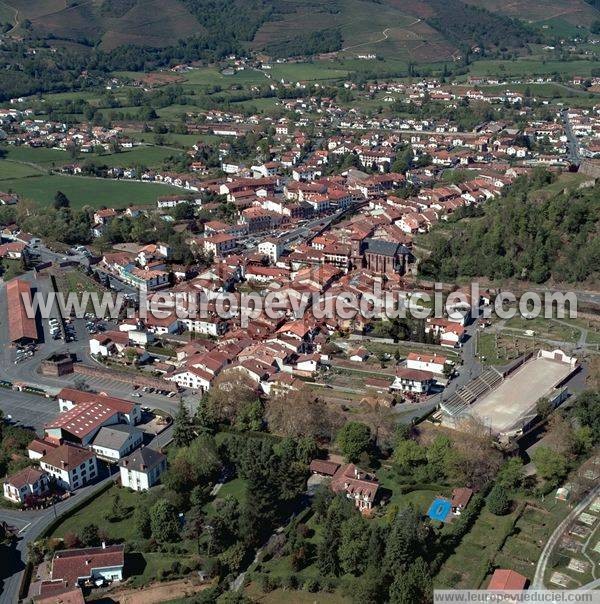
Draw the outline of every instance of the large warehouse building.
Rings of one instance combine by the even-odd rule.
[[[522,434],[537,416],[537,402],[542,398],[547,398],[555,408],[566,398],[567,392],[564,385],[567,380],[578,368],[577,358],[568,356],[561,350],[547,351],[541,350],[536,353],[524,357],[503,373],[491,368],[461,388],[447,400],[441,403],[441,411],[440,418],[443,424],[458,429],[465,419],[475,418],[502,441]]]
[[[31,288],[29,283],[20,279],[13,279],[7,283],[7,302],[9,337],[11,342],[15,344],[24,344],[36,342],[38,338],[38,334],[35,317],[28,317],[25,301],[27,301],[30,309],[32,303]]]

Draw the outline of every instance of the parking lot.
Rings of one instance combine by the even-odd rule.
[[[46,397],[25,392],[14,391],[2,389],[0,393],[1,400],[0,407],[4,413],[5,417],[13,422],[25,427],[29,427],[41,432],[44,425],[54,419],[58,412],[58,405],[56,401]]]

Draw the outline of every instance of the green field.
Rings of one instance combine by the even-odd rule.
[[[103,492],[92,500],[79,511],[66,517],[52,532],[51,537],[62,537],[70,533],[79,534],[84,527],[90,524],[96,524],[111,540],[124,541],[130,541],[136,538],[136,527],[131,517],[133,510],[139,501],[141,495],[127,489],[112,486],[107,490]],[[119,493],[123,507],[126,511],[125,517],[116,522],[109,522],[104,515],[112,509],[113,497]]]
[[[7,180],[26,178],[32,176],[39,176],[41,172],[38,168],[28,165],[6,160],[0,160],[0,182]]]
[[[312,63],[295,63],[277,64],[273,66],[270,72],[273,78],[277,80],[285,79],[285,81],[330,80],[339,79],[347,77],[349,72],[344,69],[339,69],[335,63],[317,62]]]
[[[33,176],[26,178],[7,179],[2,181],[2,189],[6,191],[11,190],[23,198],[32,200],[41,206],[47,206],[51,205],[56,192],[60,190],[68,197],[71,202],[72,207],[80,207],[84,206],[125,208],[131,205],[154,204],[158,197],[175,193],[181,190],[167,185],[159,184],[112,180],[74,176],[53,175],[49,176]]]
[[[580,60],[572,61],[566,61],[548,60],[548,61],[524,59],[510,61],[494,60],[484,60],[475,62],[471,65],[470,72],[474,75],[513,76],[517,77],[528,76],[549,76],[555,73],[569,75],[590,76],[592,69],[597,68],[597,62]]]
[[[496,516],[484,507],[469,533],[462,540],[454,552],[443,565],[439,573],[434,579],[434,587],[445,589],[476,589],[481,587],[488,572],[489,565],[493,560],[495,555],[512,529],[513,524],[519,513],[515,511],[505,516]]]

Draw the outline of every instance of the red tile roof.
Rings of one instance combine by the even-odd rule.
[[[45,425],[45,429],[60,428],[79,438],[83,438],[91,432],[101,426],[108,420],[118,412],[99,400],[79,404],[70,410],[62,413],[52,422]]]
[[[93,453],[86,449],[66,444],[63,444],[48,453],[48,454],[39,460],[55,468],[57,468],[69,470],[79,466],[84,462],[94,457]]]
[[[340,464],[331,461],[315,459],[311,461],[309,468],[312,473],[321,474],[327,476],[333,476],[339,468]]]
[[[31,304],[31,289],[29,283],[19,279],[14,279],[8,282],[7,287],[8,326],[10,341],[15,342],[22,340],[37,340],[38,336],[35,318],[28,318],[23,300],[24,296],[29,298]]]
[[[73,586],[77,585],[78,579],[90,577],[93,569],[120,566],[124,565],[124,545],[114,545],[110,546],[69,550],[57,552],[53,558],[52,567],[52,580],[64,579],[68,585]]]
[[[331,485],[332,490],[336,493],[345,492],[351,495],[357,494],[372,502],[374,500],[379,487],[379,484],[375,476],[366,473],[353,464],[347,464],[346,466],[342,466],[338,469],[333,477]]]
[[[58,398],[70,402],[75,405],[88,402],[99,402],[107,407],[124,414],[129,414],[136,405],[136,403],[115,397],[107,396],[103,394],[93,393],[70,388],[63,388],[57,395]]]
[[[42,477],[46,473],[36,468],[32,467],[28,467],[16,473],[3,479],[3,482],[8,484],[18,489],[26,485],[32,485]]]
[[[520,574],[512,570],[504,569],[496,569],[493,574],[487,589],[490,590],[524,590],[527,583],[527,578]]]
[[[465,508],[469,502],[474,492],[468,488],[464,487],[462,488],[455,488],[452,493],[452,497],[451,501],[453,508]]]

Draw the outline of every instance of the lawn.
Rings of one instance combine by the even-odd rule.
[[[434,579],[434,587],[444,589],[475,589],[480,588],[487,574],[489,565],[493,560],[496,553],[512,529],[514,522],[518,515],[518,511],[514,511],[506,516],[495,516],[484,507],[471,530],[462,540],[453,553],[446,561],[438,574]]]
[[[313,63],[296,63],[280,64],[274,65],[269,72],[275,80],[279,80],[283,79],[287,81],[305,81],[340,79],[348,76],[348,70],[338,68],[334,65],[322,62],[315,62]]]
[[[126,570],[127,575],[132,576],[129,585],[132,587],[142,587],[158,580],[160,574],[171,572],[173,569],[173,564],[179,562],[181,566],[190,566],[195,561],[191,557],[186,555],[166,554],[162,552],[154,552],[142,553],[136,552],[129,555],[128,560],[128,567]]]
[[[6,153],[6,159],[10,159],[16,161],[33,163],[45,167],[49,167],[53,165],[63,165],[72,161],[68,153],[64,150],[42,147],[36,148],[28,146],[8,146],[4,147],[0,147],[0,150]]]
[[[500,77],[507,76],[514,76],[518,77],[531,76],[547,76],[557,73],[569,75],[580,75],[582,76],[591,75],[591,70],[597,65],[592,61],[586,61],[582,60],[565,62],[554,60],[543,61],[541,60],[522,59],[514,61],[488,60],[477,61],[472,64],[470,68],[471,74],[476,75],[491,75]]]
[[[18,178],[40,173],[40,171],[70,163],[74,161],[66,151],[48,148],[34,148],[26,146],[1,148],[6,154],[6,160],[12,160],[16,162],[33,163],[40,167],[39,171],[33,167],[7,162],[14,166],[21,167],[23,174],[17,173],[13,175],[4,176],[2,168],[4,162],[0,161],[0,178]],[[127,149],[118,153],[98,155],[93,153],[82,153],[76,161],[83,164],[88,160],[93,161],[98,164],[104,164],[110,167],[114,166],[129,167],[140,165],[151,168],[162,166],[164,159],[176,153],[175,150],[164,147],[152,145],[145,145],[131,149]],[[4,167],[4,171],[8,173],[8,168]],[[148,140],[153,143],[153,138]]]
[[[10,189],[24,198],[33,200],[43,207],[50,206],[57,191],[61,191],[71,200],[71,206],[76,208],[88,205],[95,208],[104,206],[119,208],[125,208],[131,205],[142,204],[154,204],[157,198],[164,195],[173,194],[181,190],[167,185],[91,178],[75,176],[51,175],[35,177],[6,179],[2,181],[2,190]]]
[[[2,160],[0,160],[0,182],[16,179],[25,178],[32,176],[38,176],[41,174],[41,170],[26,164],[19,163],[5,159]]]
[[[573,342],[577,342],[580,336],[580,330],[576,328],[571,328],[561,323],[542,317],[537,317],[529,319],[520,316],[516,316],[506,322],[506,328],[524,331],[529,330],[534,331],[536,336],[546,339]]]
[[[486,333],[482,332],[477,335],[477,355],[484,358],[480,359],[484,365],[504,365],[533,349],[534,339],[530,337],[521,337],[504,334],[500,334]]]
[[[64,519],[55,529],[50,536],[55,537],[63,537],[69,533],[79,534],[84,527],[90,524],[96,524],[101,532],[105,532],[111,540],[122,542],[132,541],[137,537],[135,524],[132,520],[133,510],[143,495],[113,485],[107,490],[103,492],[78,511]],[[124,518],[116,522],[109,522],[104,515],[111,510],[113,499],[116,493],[120,495],[122,504],[127,512]]]

